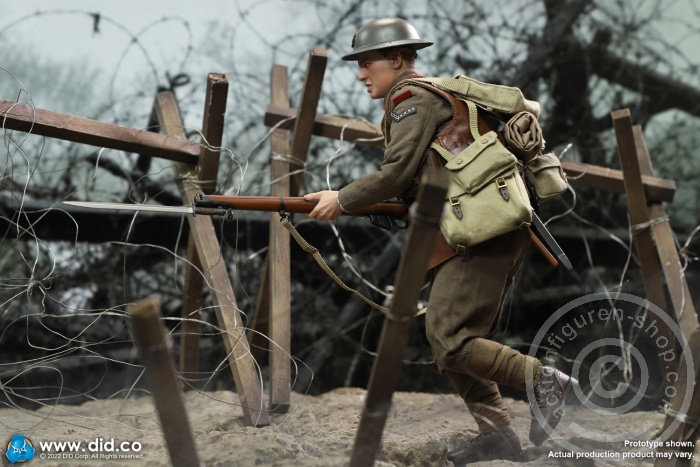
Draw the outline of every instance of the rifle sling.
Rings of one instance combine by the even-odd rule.
[[[302,249],[313,256],[315,260],[319,265],[339,286],[345,290],[353,293],[373,308],[385,314],[388,319],[395,321],[406,321],[408,318],[400,318],[393,315],[391,310],[376,303],[359,292],[346,285],[332,270],[327,264],[316,247],[309,244],[298,232],[293,225],[289,217],[285,215],[280,220],[282,224],[289,232]]]

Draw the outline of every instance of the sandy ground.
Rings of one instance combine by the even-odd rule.
[[[186,394],[186,405],[195,436],[199,456],[205,466],[346,466],[351,453],[365,395],[365,390],[347,387],[313,398],[293,393],[291,413],[272,415],[270,427],[256,428],[244,427],[236,393],[227,391]],[[31,412],[9,409],[0,409],[0,432],[3,450],[13,434],[20,433],[30,438],[37,449],[36,457],[24,465],[59,466],[171,466],[170,458],[151,397],[137,399],[92,401],[79,406],[62,406]],[[502,461],[483,462],[475,465],[535,465],[539,466],[580,465],[623,466],[654,465],[651,458],[620,459],[623,454],[638,456],[654,454],[640,447],[624,447],[624,440],[632,440],[634,431],[641,431],[640,439],[651,439],[663,421],[661,415],[650,412],[640,412],[618,415],[593,413],[582,407],[570,407],[556,431],[575,447],[598,451],[595,459],[562,459],[555,457],[568,453],[561,441],[550,440],[537,448],[527,439],[530,417],[527,403],[508,399],[514,428],[520,436],[524,451],[523,457],[516,462]],[[445,452],[461,444],[476,434],[475,425],[458,396],[417,393],[396,393],[384,433],[381,452],[375,466],[442,466]],[[99,439],[142,444],[138,459],[106,459],[107,452],[78,451],[85,459],[40,459],[40,442],[59,441],[82,442],[82,446]],[[700,466],[700,456],[697,452],[691,465]]]

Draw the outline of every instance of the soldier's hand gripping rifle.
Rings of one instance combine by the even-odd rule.
[[[135,204],[69,201],[62,203],[68,205],[98,209],[110,209],[140,211],[148,211],[164,213],[183,213],[195,215],[218,215],[230,218],[234,211],[256,211],[288,213],[310,213],[317,204],[302,197],[243,196],[205,195],[202,191],[195,194],[193,206],[170,206]],[[354,216],[367,216],[373,224],[391,230],[404,227],[403,219],[407,214],[407,207],[402,203],[381,203],[342,214]]]

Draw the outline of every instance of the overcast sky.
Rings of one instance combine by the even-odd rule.
[[[182,60],[190,46],[200,47],[209,39],[214,43],[230,43],[235,40],[238,45],[235,52],[243,58],[252,51],[258,55],[266,50],[265,41],[276,42],[285,35],[303,31],[300,21],[291,20],[297,16],[291,7],[298,6],[298,2],[245,0],[206,0],[195,2],[188,0],[108,0],[99,2],[87,0],[63,0],[59,2],[48,2],[44,0],[24,0],[5,5],[0,26],[0,39],[19,47],[26,45],[35,45],[45,57],[84,61],[90,65],[108,68],[119,64],[128,68],[137,68],[152,65],[144,61],[144,50],[132,43],[134,36],[138,38],[156,67],[170,66]],[[99,23],[92,17],[92,13],[100,13]],[[212,29],[213,23],[218,23],[220,29]],[[240,18],[245,11],[245,22]]]
[[[128,103],[129,110],[151,106],[156,86],[167,84],[166,73],[171,76],[187,71],[200,94],[208,72],[221,72],[230,77],[232,92],[243,92],[235,82],[237,74],[259,74],[266,84],[272,62],[290,66],[304,66],[310,41],[308,36],[297,42],[284,40],[285,36],[307,34],[309,23],[318,24],[307,14],[316,12],[306,0],[203,0],[196,2],[189,0],[64,0],[58,1],[25,0],[6,4],[0,22],[0,44],[17,52],[32,51],[31,63],[57,62],[71,69],[99,72],[92,84],[102,101]],[[0,57],[0,65],[16,75],[31,94],[37,107],[85,116],[92,115],[88,104],[71,105],[60,91],[49,93],[49,88],[58,89],[60,84],[31,66],[20,67]],[[113,119],[119,122],[128,118],[127,109],[119,113],[116,109],[112,115],[99,115],[100,119]],[[17,91],[11,86],[1,87],[7,91],[0,99],[13,100]],[[203,95],[190,98],[197,104],[188,108],[199,112]],[[144,94],[145,105],[134,102],[134,94]],[[284,43],[273,57],[271,44]],[[197,127],[202,120],[197,115],[190,124]],[[178,97],[186,99],[188,90],[181,90]],[[259,112],[263,112],[265,104],[256,103]],[[0,80],[14,80],[5,74]],[[348,43],[352,34],[348,31]]]

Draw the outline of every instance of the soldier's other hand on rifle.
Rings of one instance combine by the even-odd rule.
[[[338,200],[338,191],[328,190],[312,193],[304,195],[304,199],[308,201],[318,201],[316,207],[307,215],[311,218],[318,220],[334,220],[342,214],[343,210],[342,210]]]

